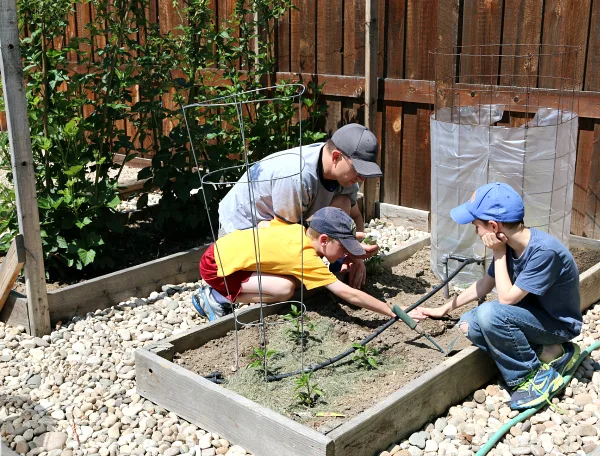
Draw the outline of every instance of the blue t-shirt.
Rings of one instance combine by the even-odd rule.
[[[580,309],[579,275],[576,264],[569,250],[554,237],[544,232],[530,228],[531,237],[526,249],[520,257],[516,258],[513,250],[507,245],[507,266],[511,282],[519,288],[528,292],[522,303],[527,305],[540,306],[556,319],[565,323],[573,338],[580,333],[582,324],[582,315]],[[488,274],[495,279],[494,261],[489,267]]]

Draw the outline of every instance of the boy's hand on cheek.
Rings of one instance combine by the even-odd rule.
[[[481,238],[483,243],[486,247],[491,249],[495,252],[501,253],[506,251],[506,245],[508,238],[502,233],[497,234],[495,233],[487,233]]]

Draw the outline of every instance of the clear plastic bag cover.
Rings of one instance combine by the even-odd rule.
[[[540,107],[532,120],[522,127],[509,127],[492,125],[503,117],[504,106],[498,105],[439,109],[431,118],[431,152],[432,156],[431,205],[431,267],[438,277],[443,278],[445,269],[442,259],[445,254],[453,253],[470,257],[477,256],[485,258],[484,266],[472,265],[464,269],[452,283],[457,286],[463,287],[481,278],[492,259],[491,252],[486,252],[472,225],[459,225],[450,218],[450,210],[467,201],[477,188],[488,182],[506,182],[522,196],[525,207],[525,225],[552,234],[568,246],[570,228],[575,166],[578,121],[575,113]],[[449,267],[450,273],[458,264],[450,259]]]

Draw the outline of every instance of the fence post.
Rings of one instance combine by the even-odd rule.
[[[51,330],[46,287],[35,180],[22,65],[17,18],[16,0],[0,0],[0,67],[5,105],[18,217],[19,229],[23,237],[26,251],[25,272],[29,325],[29,334],[37,336],[49,334]]]
[[[377,127],[376,123],[377,115],[378,83],[378,43],[379,39],[378,26],[378,0],[366,0],[365,17],[366,24],[365,43],[365,126],[371,130],[374,134],[377,134]],[[364,186],[364,202],[363,209],[365,222],[367,222],[375,216],[375,203],[379,201],[380,193],[380,178],[370,178],[365,181]],[[382,150],[380,148],[380,154],[377,161],[380,163]]]

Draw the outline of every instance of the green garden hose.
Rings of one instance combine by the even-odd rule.
[[[542,408],[548,404],[543,403],[542,404],[524,411],[506,423],[494,434],[490,438],[480,449],[474,456],[484,456],[491,450],[510,429],[511,427],[535,414]],[[591,354],[591,352],[599,348],[600,348],[600,341],[596,341],[586,349],[582,351],[575,364],[568,374],[564,378],[562,388],[553,395],[556,395],[571,381],[573,374],[584,359]]]

